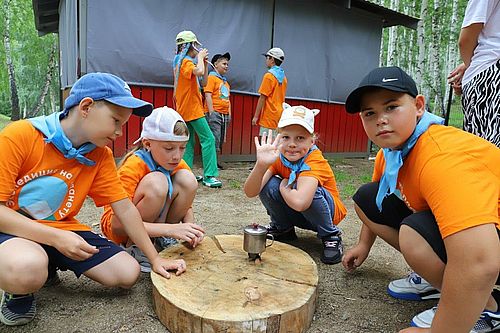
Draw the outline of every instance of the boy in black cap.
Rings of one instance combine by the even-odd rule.
[[[228,70],[229,64],[231,57],[228,51],[227,53],[214,55],[211,62],[214,67],[209,73],[206,86],[204,87],[205,99],[205,109],[209,126],[214,136],[215,140],[217,153],[221,153],[223,143],[226,141],[226,132],[230,122],[231,117],[230,90],[230,86],[225,76]],[[218,163],[218,167],[222,170],[221,163]]]
[[[500,254],[500,167],[500,150],[488,141],[455,128],[442,126],[442,119],[425,111],[425,97],[418,94],[414,80],[398,67],[383,67],[371,71],[347,98],[346,107],[348,113],[359,113],[367,136],[381,148],[376,158],[372,182],[362,186],[353,197],[356,211],[363,224],[357,245],[345,253],[342,264],[350,272],[361,265],[367,257],[376,237],[380,237],[403,254],[409,265],[436,289],[441,291],[439,306],[416,315],[410,324],[420,328],[407,328],[403,332],[433,332],[470,332],[490,332],[500,326],[500,292],[493,288],[499,280]],[[422,278],[412,274],[405,285],[402,280],[392,282],[388,290],[394,297],[405,298],[404,290],[417,292]]]

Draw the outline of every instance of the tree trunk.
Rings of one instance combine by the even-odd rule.
[[[35,107],[28,113],[27,117],[29,118],[37,116],[43,106],[45,99],[50,87],[52,81],[54,69],[56,62],[57,43],[55,40],[52,45],[47,68],[45,83],[36,103]]]
[[[457,45],[458,35],[457,31],[458,29],[458,0],[453,0],[452,5],[452,12],[450,24],[450,31],[448,43],[447,62],[447,73],[451,72],[457,64],[457,51],[458,43]]]
[[[415,75],[416,82],[419,88],[419,91],[423,91],[424,83],[424,79],[425,59],[426,52],[425,41],[425,23],[428,11],[428,5],[427,0],[422,0],[421,5],[420,16],[420,20],[417,27],[417,38],[418,54]]]
[[[394,65],[396,60],[397,38],[397,27],[390,27],[389,30],[389,39],[388,43],[387,60],[387,65]],[[391,9],[397,11],[398,11],[399,7],[399,0],[391,0]]]
[[[441,36],[439,23],[442,13],[440,4],[440,0],[434,0],[434,12],[432,18],[432,53],[431,60],[432,64],[431,69],[432,67],[433,83],[431,88],[435,97],[434,112],[436,114],[444,115],[443,95],[442,90],[441,84],[442,68],[440,56],[440,36]]]
[[[11,49],[10,34],[10,0],[4,0],[3,4],[3,8],[5,20],[5,30],[3,36],[5,51],[6,63],[9,79],[10,92],[11,108],[11,121],[20,120],[20,112],[19,99],[15,75],[15,70],[14,65],[12,59]]]

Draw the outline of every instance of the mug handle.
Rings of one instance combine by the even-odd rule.
[[[273,246],[274,240],[274,236],[271,234],[266,234],[266,248],[271,246],[272,244]],[[268,246],[267,241],[269,239],[271,240],[271,242]],[[270,238],[268,238],[269,236]]]

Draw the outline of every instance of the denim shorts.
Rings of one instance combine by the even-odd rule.
[[[73,231],[84,239],[88,243],[98,248],[99,252],[95,254],[91,257],[85,260],[81,261],[74,260],[67,257],[61,253],[55,248],[44,244],[40,244],[48,255],[49,261],[49,267],[61,270],[70,270],[74,272],[77,277],[78,277],[88,270],[100,264],[120,252],[124,250],[119,246],[105,238],[91,231]],[[0,244],[9,239],[17,237],[10,234],[0,233]]]

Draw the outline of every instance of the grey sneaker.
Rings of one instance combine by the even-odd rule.
[[[393,297],[398,299],[411,300],[422,301],[420,300],[439,299],[440,297],[440,291],[435,288],[424,279],[414,272],[411,272],[408,277],[396,280],[390,282],[387,289],[388,294]]]
[[[154,238],[154,244],[157,250],[157,251],[161,251],[165,249],[178,243],[178,242],[175,238],[162,236],[164,237],[158,237]]]
[[[141,272],[147,273],[151,272],[151,265],[148,259],[140,249],[135,245],[131,245],[130,247],[124,247],[125,251],[131,255],[134,259],[136,259],[140,266]]]
[[[0,322],[6,325],[11,326],[23,325],[33,320],[36,313],[36,303],[33,294],[17,295],[11,294],[3,291],[2,297],[0,303]]]

